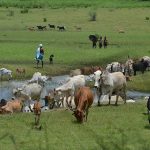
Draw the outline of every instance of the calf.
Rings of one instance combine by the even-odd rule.
[[[35,116],[35,125],[39,125],[40,117],[41,113],[41,109],[42,107],[39,101],[35,101],[33,108],[33,112]]]
[[[23,76],[26,72],[24,68],[17,68],[16,71],[17,74],[21,75],[22,74]]]
[[[92,92],[89,87],[82,87],[80,88],[79,88],[75,95],[74,101],[76,106],[76,110],[74,112],[75,118],[76,116],[77,121],[82,123],[84,119],[84,117],[87,122],[88,110],[91,105],[92,105],[94,97]]]

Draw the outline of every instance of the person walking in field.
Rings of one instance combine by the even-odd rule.
[[[42,66],[43,69],[43,62],[44,52],[43,45],[41,44],[39,44],[39,46],[36,51],[36,55],[35,58],[37,62],[37,67],[38,69],[38,65],[41,60]]]
[[[99,48],[102,48],[103,45],[102,36],[100,36],[99,43]]]
[[[103,43],[105,49],[106,47],[107,49],[108,42],[106,38],[106,37],[105,35]]]

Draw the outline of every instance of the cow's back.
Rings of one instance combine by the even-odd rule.
[[[111,76],[113,81],[113,85],[114,89],[117,88],[123,88],[121,87],[126,86],[126,79],[124,75],[122,74],[124,73],[118,72],[113,72],[115,73],[111,73]]]

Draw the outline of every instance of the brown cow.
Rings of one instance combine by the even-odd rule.
[[[85,67],[81,68],[81,74],[85,75],[89,75],[94,73],[94,72],[98,70],[102,70],[102,68],[98,66],[93,66],[89,67]]]
[[[19,75],[23,74],[21,75],[25,75],[26,72],[24,68],[17,68],[16,71],[17,74]]]
[[[94,98],[93,94],[89,87],[82,87],[80,88],[79,88],[75,95],[74,102],[75,100],[76,110],[74,112],[75,118],[76,116],[77,121],[82,123],[84,118],[85,118],[86,122],[87,121],[88,111],[89,107],[92,105]]]
[[[35,101],[33,108],[33,110],[35,117],[35,125],[39,125],[40,117],[41,113],[41,109],[42,107],[40,102],[39,101]]]
[[[12,114],[14,112],[21,112],[23,107],[23,105],[21,101],[22,100],[14,99],[16,100],[12,100],[8,101],[6,105],[1,107],[2,111],[7,113],[11,113]]]

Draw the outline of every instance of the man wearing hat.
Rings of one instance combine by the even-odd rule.
[[[43,67],[43,60],[44,52],[43,45],[41,44],[39,44],[39,46],[36,51],[36,55],[37,67],[38,68],[39,61],[41,61],[42,65],[42,69]]]

